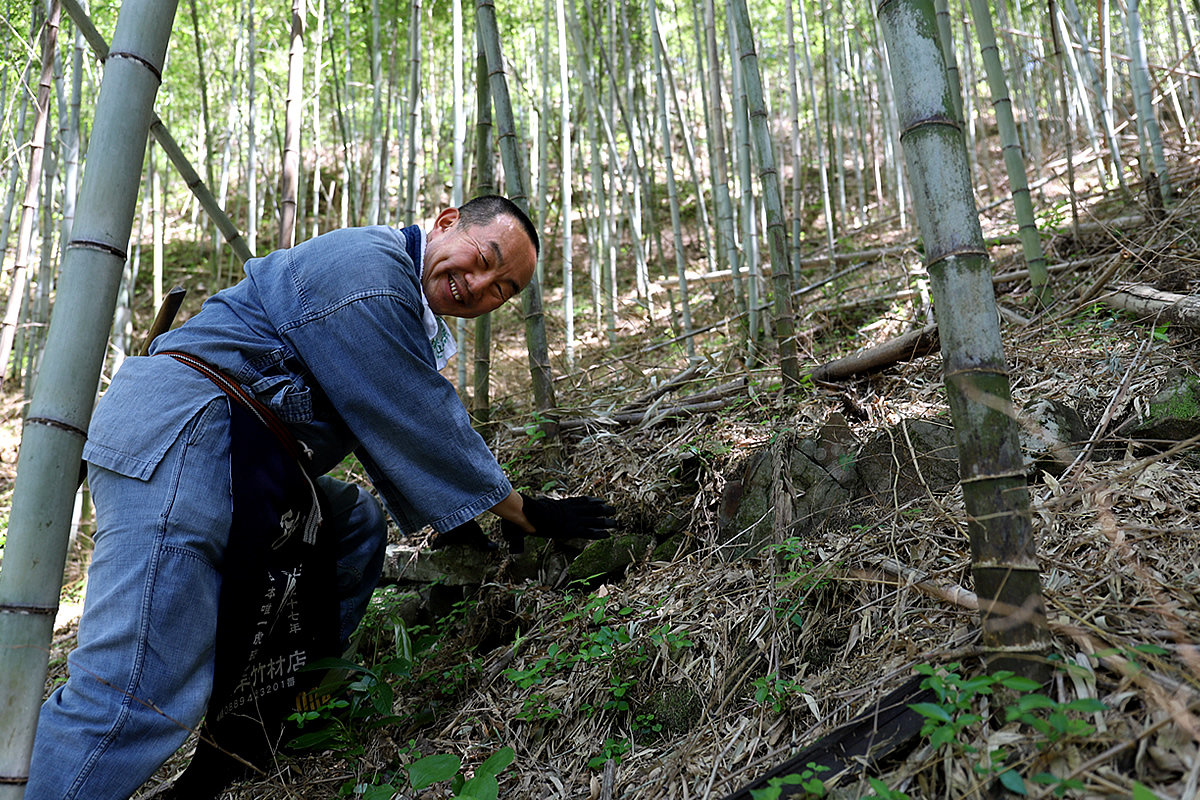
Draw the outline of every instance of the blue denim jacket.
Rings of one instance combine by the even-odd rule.
[[[355,452],[402,532],[412,533],[428,525],[445,532],[504,500],[512,487],[476,431],[450,383],[436,369],[433,351],[421,321],[420,255],[423,234],[416,228],[398,229],[379,226],[335,231],[246,263],[246,279],[206,300],[201,312],[180,327],[159,337],[151,351],[176,350],[190,353],[223,370],[272,408],[313,451],[313,468],[320,474],[334,467],[351,451]],[[95,465],[143,480],[151,480],[159,460],[187,423],[220,393],[207,379],[169,357],[127,359],[96,408],[83,458]]]

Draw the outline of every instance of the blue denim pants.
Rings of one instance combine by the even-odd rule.
[[[182,744],[201,719],[210,694],[222,560],[229,533],[232,509],[228,400],[214,399],[187,425],[146,482],[90,465],[89,484],[96,510],[97,532],[76,649],[69,655],[70,678],[50,695],[39,716],[26,800],[125,800]],[[329,499],[328,520],[338,540],[337,596],[340,604],[342,640],[347,639],[361,619],[381,570],[386,540],[386,521],[380,504],[363,488],[324,477],[317,480]]]

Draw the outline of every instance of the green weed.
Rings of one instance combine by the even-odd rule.
[[[820,798],[825,797],[827,791],[822,780],[817,776],[823,772],[829,771],[829,767],[809,762],[803,770],[799,773],[776,777],[769,779],[767,787],[760,789],[751,789],[750,793],[753,800],[777,800],[782,796],[782,786],[799,786],[804,792],[803,798]],[[793,792],[790,796],[796,796]]]

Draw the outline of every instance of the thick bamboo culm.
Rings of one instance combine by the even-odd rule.
[[[1042,656],[1049,642],[1017,425],[1014,417],[987,254],[972,193],[963,137],[956,121],[937,32],[933,0],[885,0],[877,6],[889,52],[905,156],[934,296],[944,367],[946,389],[956,436],[976,591],[980,598],[983,640],[996,665],[1040,678],[1049,673]]]
[[[82,183],[72,239],[67,246],[42,368],[26,421],[0,582],[0,650],[7,664],[0,672],[0,700],[7,713],[0,733],[0,799],[21,798],[44,684],[55,611],[58,605],[84,437],[107,344],[133,218],[143,156],[176,5],[175,0],[126,0],[122,5],[97,105],[90,147],[92,161]]]

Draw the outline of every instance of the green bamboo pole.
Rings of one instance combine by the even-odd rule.
[[[888,49],[905,156],[937,312],[947,394],[957,441],[976,593],[979,597],[984,646],[998,666],[1043,678],[1048,673],[1042,654],[1049,646],[1024,466],[1011,401],[989,265],[972,190],[963,137],[956,121],[937,33],[933,0],[884,0],[876,6]]]
[[[16,195],[16,189],[20,174],[21,159],[19,151],[13,154],[9,168],[8,185],[5,195],[3,218],[0,222],[0,267],[2,267],[6,257],[11,230],[12,213]],[[21,92],[14,141],[19,142],[24,140],[27,113],[29,104],[28,92]],[[32,70],[33,60],[26,65],[20,85],[26,85]],[[4,371],[3,362],[0,362],[0,376]]]
[[[69,118],[62,136],[65,161],[61,237],[63,242],[68,241],[73,223],[78,192],[80,165],[79,161],[80,117],[81,106],[84,38],[81,29],[76,24],[72,54],[72,74]],[[5,237],[0,237],[1,243]]]
[[[23,436],[0,583],[0,703],[6,723],[0,727],[0,800],[23,797],[38,710],[42,699],[52,629],[60,591],[83,444],[113,316],[137,194],[140,170],[177,0],[123,0],[95,112],[87,167],[82,183],[72,239],[67,245],[39,383],[30,407]]]
[[[526,190],[526,171],[521,163],[519,145],[501,50],[494,3],[489,0],[476,0],[476,16],[486,57],[490,88],[499,135],[499,143],[505,176],[506,190],[510,200],[528,213],[528,198]],[[553,410],[556,404],[549,358],[541,290],[535,276],[522,293],[522,304],[526,325],[526,340],[535,406],[538,412],[545,413]],[[545,432],[556,439],[556,426],[549,424]]]
[[[651,43],[653,54],[653,67],[656,83],[656,98],[660,131],[662,138],[662,152],[672,226],[674,257],[677,275],[681,314],[682,335],[686,336],[685,347],[689,358],[695,357],[695,344],[691,332],[693,328],[690,309],[680,211],[680,202],[674,167],[672,130],[667,109],[667,95],[664,62],[664,47],[659,30],[656,0],[650,0],[649,10],[651,27]]]
[[[600,89],[596,83],[574,1],[565,4],[567,23],[576,46],[577,70],[583,80],[584,96],[593,118],[598,121],[604,134],[610,154],[609,167],[615,182],[622,187],[628,187],[629,177],[622,165],[623,156],[616,141],[612,120],[617,115],[606,109],[599,99]],[[646,298],[645,261],[640,234],[640,192],[622,192],[627,200],[625,204],[631,232],[630,240],[634,253],[636,280],[640,297]],[[609,75],[612,104],[617,107],[631,143],[635,141],[628,117],[620,100],[620,92],[609,66],[610,62],[607,50],[599,48],[605,73]],[[624,155],[629,161],[635,185],[640,186],[640,162],[632,145]],[[608,215],[615,230],[616,213]],[[584,0],[585,13],[591,14],[589,4]],[[615,309],[615,297],[609,309]],[[544,109],[549,107],[548,100],[543,103]],[[614,234],[609,239],[611,251]],[[615,16],[615,7],[609,6]]]
[[[477,196],[495,193],[494,158],[492,148],[492,109],[486,56],[484,52],[480,29],[476,26],[477,49],[475,79],[477,106],[475,132],[475,161],[476,165],[473,196]],[[474,354],[472,412],[475,426],[482,432],[486,431],[490,420],[490,380],[491,312],[478,316],[474,322]]]
[[[1046,303],[1050,296],[1049,278],[1035,218],[1025,170],[1025,164],[1005,80],[987,0],[969,0],[980,46],[1001,139],[1003,155],[1018,224],[1018,231],[1033,290],[1040,303]]]
[[[409,109],[406,142],[408,159],[406,182],[406,224],[410,224],[416,219],[418,178],[417,173],[417,143],[420,132],[419,122],[422,105],[421,78],[421,49],[420,28],[422,9],[421,0],[412,0],[409,22]],[[386,171],[381,171],[381,185],[386,179]]]
[[[204,57],[205,48],[201,36],[197,0],[190,0],[189,4],[190,20],[192,24],[193,40],[196,55],[201,107],[201,118],[203,137],[205,176],[208,187],[214,186],[213,133],[210,114],[207,76]],[[214,232],[213,244],[216,251],[216,233]]]
[[[295,243],[297,198],[300,168],[300,133],[302,113],[304,42],[306,7],[304,0],[292,0],[290,32],[289,64],[285,105],[285,134],[280,192],[280,211],[277,244],[280,249],[290,248]]]
[[[950,89],[956,116],[959,121],[963,120],[963,107],[962,90],[954,44],[952,23],[950,15],[948,0],[935,0],[935,6],[938,24],[939,38],[946,64]]]
[[[1079,223],[1078,200],[1075,185],[1073,146],[1075,135],[1071,117],[1071,106],[1067,81],[1067,71],[1062,38],[1060,34],[1059,20],[1060,14],[1055,0],[1048,0],[1049,21],[1054,47],[1053,58],[1058,80],[1059,100],[1063,123],[1063,129],[1066,157],[1067,185],[1072,214],[1072,231],[1077,240],[1079,233]]]
[[[744,311],[746,307],[740,269],[734,212],[729,188],[728,161],[722,91],[723,82],[720,55],[717,47],[714,0],[702,0],[706,47],[708,55],[708,89],[713,123],[710,131],[713,153],[712,175],[716,210],[718,239],[724,255],[723,260],[731,271],[735,306]]]
[[[729,0],[727,7],[731,24],[736,32],[739,49],[737,56],[741,64],[741,77],[746,93],[759,179],[762,186],[767,221],[766,230],[772,267],[774,326],[778,345],[782,379],[786,391],[799,386],[799,372],[794,334],[794,316],[791,302],[792,272],[789,261],[787,239],[780,181],[776,167],[753,36],[745,0]]]
[[[1108,168],[1103,155],[1103,150],[1097,131],[1097,126],[1091,103],[1087,102],[1087,93],[1083,76],[1083,71],[1071,40],[1070,28],[1063,11],[1056,2],[1055,29],[1062,47],[1065,62],[1070,71],[1071,81],[1068,85],[1071,89],[1069,102],[1076,120],[1082,119],[1086,131],[1089,144],[1095,154],[1094,160],[1100,187],[1108,186],[1109,180]]]
[[[256,25],[254,12],[255,0],[247,0],[246,15],[248,57],[247,72],[247,116],[246,129],[247,137],[245,190],[247,194],[247,207],[246,234],[248,247],[253,253],[257,248],[259,209],[257,169],[258,165],[257,142],[257,97],[256,93],[257,79],[257,46]]]
[[[606,328],[611,346],[615,346],[616,304],[615,278],[613,272],[615,264],[615,243],[618,214],[612,193],[627,186],[627,176],[621,164],[622,156],[615,141],[610,120],[614,115],[600,100],[575,3],[561,3],[565,17],[559,24],[560,47],[565,51],[566,42],[561,22],[565,21],[575,43],[576,72],[582,78],[591,144],[590,155],[591,194],[600,236],[589,237],[592,253],[593,302],[596,307],[597,326]],[[605,185],[605,171],[601,164],[601,129],[604,135],[604,145],[610,152],[609,173],[613,186],[610,192]],[[565,88],[568,75],[562,74],[559,83]],[[564,202],[567,196],[565,171],[563,172]],[[573,364],[573,351],[568,356],[568,365]],[[615,6],[609,4],[610,12],[615,15]],[[615,105],[616,91],[611,97]],[[564,129],[563,140],[568,140]],[[615,34],[615,25],[610,29]]]
[[[543,5],[542,26],[539,51],[539,81],[541,89],[541,103],[538,113],[538,125],[537,148],[538,153],[537,198],[537,218],[544,229],[548,227],[549,207],[549,128],[551,101],[550,58],[550,20],[554,14],[552,0],[545,0]],[[544,284],[548,248],[541,248],[538,253],[536,271],[539,284]]]
[[[750,150],[751,146],[744,84],[740,76],[741,65],[739,59],[731,58],[732,98],[733,161],[738,179],[737,190],[741,197],[741,220],[743,264],[746,271],[746,292],[748,336],[748,348],[753,358],[757,360],[760,312],[759,296],[761,274],[759,264],[759,249],[756,208],[757,204],[752,185]],[[727,26],[731,53],[736,51],[736,37],[731,26]]]
[[[31,284],[32,300],[29,308],[27,333],[25,345],[25,374],[24,387],[26,399],[31,396],[37,379],[50,309],[50,299],[54,283],[55,260],[54,253],[54,220],[57,190],[55,185],[58,175],[58,147],[62,137],[56,136],[51,126],[47,125],[43,165],[41,209],[41,244],[36,280]],[[54,65],[54,82],[57,88],[59,119],[64,117],[64,101],[61,70],[62,64],[56,50]]]
[[[16,336],[16,331],[27,290],[31,244],[37,213],[39,192],[43,171],[44,145],[48,123],[49,105],[60,13],[58,2],[52,4],[43,32],[42,66],[35,108],[34,128],[30,140],[27,184],[22,205],[12,280],[0,334],[0,385],[2,385]]]
[[[1068,21],[1082,47],[1079,54],[1090,79],[1098,108],[1103,131],[1110,151],[1109,157],[1113,172],[1123,195],[1127,195],[1129,191],[1124,178],[1124,168],[1121,155],[1119,140],[1116,134],[1113,112],[1104,81],[1091,55],[1085,28],[1081,15],[1075,0],[1063,0],[1063,10]],[[1105,43],[1101,40],[1102,48]]]
[[[452,53],[451,57],[452,81],[452,107],[451,204],[457,208],[464,203],[464,155],[466,118],[463,104],[464,90],[464,76],[463,65],[464,57],[462,0],[452,0],[451,24],[452,28]],[[467,383],[467,349],[466,344],[468,325],[467,318],[455,318],[455,333],[459,355],[456,366],[457,389],[465,404],[468,398]]]
[[[313,54],[311,73],[313,77],[311,120],[312,144],[312,162],[314,166],[311,177],[312,208],[306,214],[303,207],[306,195],[301,191],[297,223],[297,241],[303,241],[321,234],[321,197],[323,180],[320,166],[323,162],[322,137],[321,97],[324,73],[323,50],[324,42],[325,0],[317,0],[314,12],[316,27],[312,50]],[[308,216],[312,218],[311,234],[308,229]]]
[[[383,193],[380,185],[383,142],[383,90],[382,59],[380,43],[380,13],[378,0],[370,0],[371,24],[369,41],[371,70],[370,75],[372,92],[371,135],[371,164],[369,168],[370,175],[366,214],[366,225],[374,225],[380,222],[379,205]]]
[[[564,357],[569,370],[574,368],[575,320],[574,316],[573,239],[572,215],[573,211],[573,159],[571,141],[571,99],[569,81],[569,55],[567,49],[567,35],[566,12],[564,0],[555,0],[555,14],[557,33],[558,80],[560,92],[560,147],[559,158],[562,241],[563,318],[564,328]]]
[[[1169,200],[1173,194],[1164,154],[1162,138],[1152,100],[1152,94],[1138,0],[1130,0],[1126,17],[1126,34],[1131,57],[1130,74],[1138,120],[1139,142],[1141,150],[1140,164],[1143,180],[1150,181],[1153,172],[1157,180],[1162,200]]]
[[[684,145],[684,154],[695,191],[696,208],[698,213],[697,228],[702,247],[705,253],[709,271],[715,271],[717,262],[714,243],[710,234],[711,230],[707,208],[707,203],[698,168],[690,125],[685,115],[685,109],[679,100],[670,60],[664,57],[663,63],[666,86],[670,100],[670,105],[679,121],[680,134]]]
[[[791,212],[792,234],[790,242],[791,270],[794,281],[800,279],[802,254],[801,247],[804,232],[802,216],[803,205],[804,165],[801,131],[797,54],[793,5],[793,0],[784,0],[785,24],[785,36],[787,44],[787,80],[790,126],[789,149],[792,166],[792,203]]]
[[[354,167],[358,154],[357,146],[358,138],[354,117],[355,95],[351,56],[350,3],[342,4],[342,23],[343,45],[340,92],[339,85],[335,82],[335,98],[338,104],[339,127],[342,137],[342,149],[341,170],[343,191],[340,212],[340,227],[348,227],[353,220],[356,225],[360,217],[358,169]],[[339,71],[334,71],[335,79]]]
[[[463,104],[464,92],[464,72],[463,68],[464,56],[462,0],[452,0],[452,56],[451,60],[452,74],[452,186],[451,204],[457,207],[464,203],[464,152],[466,132],[466,117]]]
[[[152,113],[150,134],[168,157],[201,206],[217,226],[221,234],[242,263],[255,257],[245,239],[224,210],[221,203],[201,179],[166,126],[157,115]],[[103,62],[108,58],[109,46],[89,18],[84,7],[76,0],[61,0],[62,7],[68,13],[98,59]]]
[[[836,247],[835,239],[833,202],[829,184],[825,150],[826,144],[821,137],[820,107],[814,79],[814,73],[812,63],[812,43],[804,1],[800,0],[798,7],[804,44],[803,50],[808,93],[811,109],[812,127],[820,176],[825,225],[827,253],[831,270],[833,266]]]

